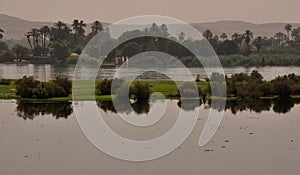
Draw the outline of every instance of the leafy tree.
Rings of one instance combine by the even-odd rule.
[[[125,56],[129,56],[130,57],[135,55],[141,52],[142,50],[141,45],[140,45],[136,42],[128,42],[130,43],[126,43],[123,48],[122,50],[122,54]]]
[[[53,47],[53,51],[52,52],[54,56],[55,57],[63,62],[65,61],[65,59],[69,57],[71,53],[70,46],[69,42],[65,40],[57,40],[59,41],[55,41],[52,46]]]
[[[18,44],[14,46],[12,50],[14,50],[12,51],[16,54],[17,60],[17,61],[21,62],[22,58],[24,58],[28,56],[29,49],[19,44]]]

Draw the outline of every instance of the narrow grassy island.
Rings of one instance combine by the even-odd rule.
[[[220,82],[220,79],[226,80],[227,99],[263,99],[268,98],[272,99],[277,98],[283,99],[296,98],[300,98],[300,75],[291,74],[277,77],[270,81],[264,80],[261,74],[260,74],[255,70],[250,73],[252,74],[241,73],[235,74],[230,77],[223,76],[214,72],[207,81],[187,82],[160,81],[158,80],[136,80],[131,83],[121,79],[116,79],[114,82],[114,88],[112,88],[112,84],[113,80],[108,79],[102,80],[96,80],[95,89],[95,95],[97,100],[102,100],[109,101],[113,98],[128,98],[128,96],[122,96],[128,92],[129,92],[129,97],[139,101],[148,100],[151,94],[155,92],[159,92],[169,99],[190,98],[195,98],[205,100],[208,98],[213,98],[211,94],[212,85],[216,89],[225,86],[225,82]],[[12,80],[4,79],[0,80],[0,98],[3,99],[45,100],[66,101],[72,100],[72,81],[67,78],[57,78],[48,82],[41,82],[31,77],[24,76],[23,78],[16,80]],[[193,85],[194,82],[196,86]]]

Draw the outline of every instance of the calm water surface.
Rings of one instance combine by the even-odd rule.
[[[80,175],[85,174],[94,174],[153,175],[170,174],[174,175],[222,174],[226,175],[239,174],[247,175],[260,174],[280,175],[285,174],[299,174],[300,170],[299,164],[300,160],[300,100],[294,100],[283,101],[279,100],[235,101],[227,102],[224,117],[220,126],[211,141],[203,147],[198,147],[198,140],[206,121],[210,108],[219,109],[218,105],[211,107],[209,102],[200,104],[192,100],[185,101],[186,106],[181,106],[182,102],[175,100],[166,100],[167,107],[162,119],[149,127],[137,127],[124,122],[119,116],[111,102],[97,101],[99,110],[107,124],[117,133],[126,138],[137,140],[146,140],[156,138],[167,132],[177,120],[179,110],[191,110],[200,109],[196,126],[188,139],[177,149],[167,156],[154,161],[135,163],[118,160],[108,156],[94,147],[83,134],[77,122],[71,102],[48,102],[44,101],[38,102],[7,100],[0,100],[0,174],[41,174],[45,175],[62,174]],[[57,76],[73,76],[74,66],[52,65],[34,65],[0,64],[0,78],[20,78],[24,75],[32,76],[40,80],[50,80]],[[300,67],[276,67],[240,68],[223,68],[226,74],[245,72],[249,73],[256,68],[268,81],[280,75],[292,73],[300,74]],[[161,105],[159,101],[139,103],[131,102],[132,108],[122,107],[121,113],[131,113],[141,117],[149,117],[156,107]],[[113,78],[116,69],[101,69],[98,74],[98,78]],[[151,73],[141,75],[140,79],[164,79],[167,77]],[[198,73],[202,79],[206,77],[205,70],[192,68],[190,70],[195,77]],[[185,76],[182,69],[172,68],[170,72],[179,76]],[[139,73],[144,69],[134,68],[133,73]]]
[[[85,174],[96,174],[151,175],[170,174],[174,175],[191,174],[222,174],[226,175],[239,174],[247,175],[260,174],[280,175],[285,174],[298,174],[300,170],[299,164],[300,160],[300,102],[295,100],[283,101],[276,100],[252,101],[242,101],[228,102],[223,120],[216,134],[206,146],[198,147],[198,140],[204,125],[207,119],[207,115],[211,106],[208,102],[199,106],[191,100],[182,110],[190,110],[201,109],[196,126],[187,141],[167,156],[153,161],[136,163],[121,161],[108,156],[95,148],[86,138],[79,127],[70,102],[38,102],[32,103],[27,101],[1,100],[0,105],[1,114],[0,121],[0,174],[41,174],[45,175],[62,174],[80,175]],[[181,108],[180,102],[176,100],[167,100],[168,106],[162,120],[151,127],[141,128],[132,126],[121,120],[110,102],[96,102],[106,123],[116,132],[127,138],[142,140],[157,137],[168,131],[177,118],[177,113]],[[159,101],[148,103],[132,103],[132,110],[126,109],[120,112],[134,113],[145,118]],[[218,109],[218,105],[213,107]]]
[[[75,66],[61,65],[45,65],[23,64],[20,65],[16,64],[0,64],[0,78],[4,78],[17,79],[22,77],[25,75],[29,76],[33,76],[37,79],[42,80],[49,80],[54,78],[58,76],[67,76],[72,78]],[[250,73],[254,69],[258,70],[263,76],[267,80],[273,79],[277,76],[282,75],[286,75],[290,73],[294,73],[300,75],[300,67],[264,67],[250,68],[239,67],[235,68],[224,68],[224,72],[229,75],[242,72]],[[110,78],[114,77],[115,69],[110,68],[106,69],[101,69],[98,73],[98,79]],[[198,73],[201,79],[207,77],[204,69],[198,68],[190,68],[191,73],[195,78]],[[167,70],[169,70],[170,74],[174,74],[178,77],[179,76],[185,77],[183,68],[171,68]],[[140,77],[142,79],[166,79],[166,77],[158,75],[152,73],[148,73]],[[131,69],[132,73],[136,74],[137,73],[144,71],[144,69],[140,68]]]

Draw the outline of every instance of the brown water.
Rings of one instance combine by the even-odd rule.
[[[239,102],[228,104],[221,124],[216,134],[206,146],[198,148],[198,141],[209,110],[209,104],[201,105],[199,118],[193,132],[184,144],[170,154],[162,158],[152,161],[136,163],[118,160],[103,153],[94,147],[83,134],[76,120],[71,104],[62,102],[58,104],[52,103],[29,104],[22,102],[2,100],[0,104],[1,113],[0,122],[0,174],[6,175],[13,174],[41,174],[45,175],[62,174],[80,175],[85,174],[102,174],[107,175],[111,174],[136,175],[170,174],[174,175],[191,174],[220,174],[224,175],[241,174],[251,175],[256,174],[276,175],[289,174],[298,174],[300,170],[299,164],[300,160],[300,106],[298,102],[290,102],[288,106],[280,102]],[[178,101],[172,100],[167,102],[170,107],[167,111],[165,120],[142,132],[135,132],[135,128],[130,128],[120,120],[109,103],[98,102],[100,112],[104,114],[105,120],[110,127],[125,136],[139,139],[156,137],[167,131],[174,120],[171,116],[179,111]],[[149,105],[143,105],[145,109]],[[198,106],[193,106],[190,110]]]

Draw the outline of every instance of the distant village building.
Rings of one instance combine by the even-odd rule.
[[[129,60],[128,56],[124,57],[126,56],[122,56],[120,57],[116,57],[115,59],[115,63],[116,65],[120,65],[124,64],[124,63],[128,65],[129,61]]]

